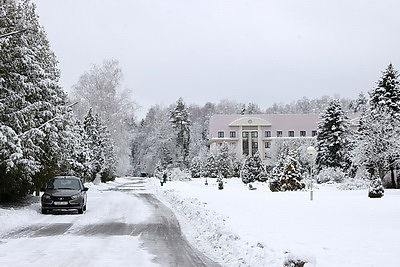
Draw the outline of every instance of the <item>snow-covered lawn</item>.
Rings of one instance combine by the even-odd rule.
[[[151,179],[152,188],[161,199],[174,209],[181,221],[182,227],[189,240],[193,242],[202,250],[226,266],[281,266],[285,259],[290,258],[308,261],[310,266],[400,266],[397,257],[400,246],[400,190],[386,190],[383,199],[368,199],[366,190],[345,191],[336,189],[334,185],[322,186],[314,190],[314,201],[310,200],[309,192],[292,192],[272,193],[265,184],[256,184],[257,190],[250,191],[239,179],[225,179],[225,189],[218,191],[215,179],[208,179],[209,185],[205,186],[203,178],[185,182],[167,182],[162,188],[157,180]]]

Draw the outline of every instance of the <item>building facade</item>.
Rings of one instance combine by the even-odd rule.
[[[215,115],[210,118],[209,131],[211,148],[220,145],[225,142],[234,146],[238,155],[254,155],[258,150],[263,160],[267,157],[269,148],[271,147],[271,143],[277,138],[314,138],[317,134],[318,123],[320,119],[320,114],[246,114],[244,115],[236,114],[230,115]],[[355,125],[356,120],[350,120],[351,125]]]

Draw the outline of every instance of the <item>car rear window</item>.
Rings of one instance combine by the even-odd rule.
[[[68,189],[77,190],[81,189],[80,183],[78,180],[74,179],[53,179],[48,185],[47,189]]]

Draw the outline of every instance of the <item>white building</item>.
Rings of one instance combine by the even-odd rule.
[[[265,159],[268,149],[275,138],[311,138],[316,137],[318,125],[320,118],[320,114],[246,114],[244,115],[236,114],[230,115],[215,115],[210,118],[209,128],[211,148],[226,142],[235,146],[238,155],[253,155],[258,151],[263,159]],[[355,126],[357,121],[355,119],[351,121],[351,125]]]

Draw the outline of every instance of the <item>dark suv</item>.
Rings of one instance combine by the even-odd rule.
[[[81,179],[73,176],[57,176],[52,179],[48,183],[46,188],[42,188],[43,194],[41,198],[41,210],[42,214],[46,214],[50,211],[58,209],[61,210],[65,210],[76,209],[80,215],[86,210],[87,196],[86,192],[89,190],[84,186]]]

